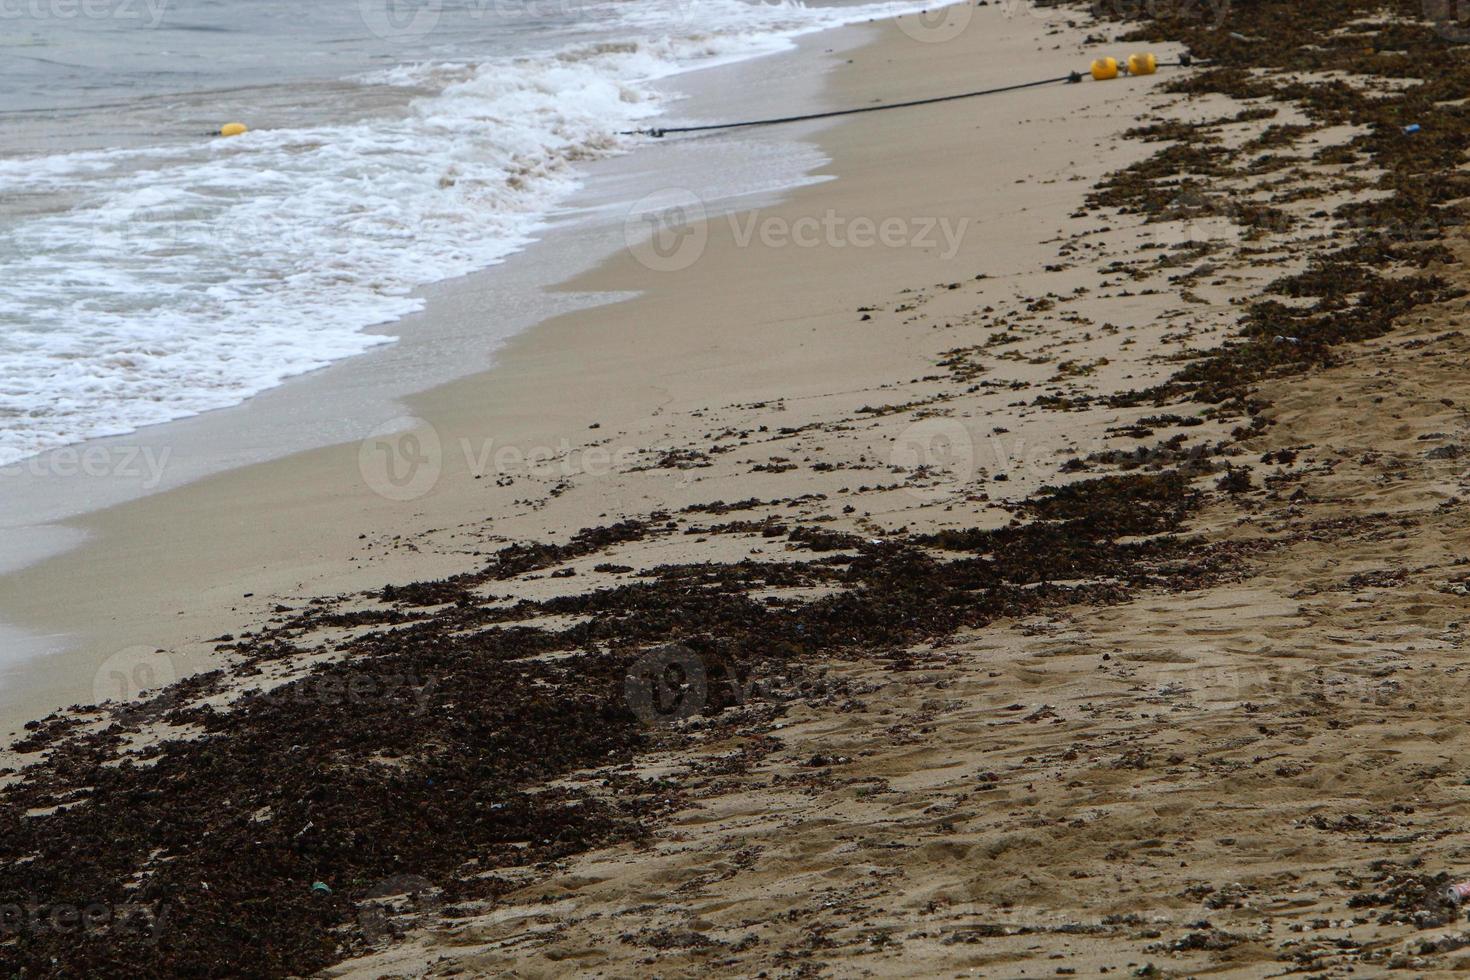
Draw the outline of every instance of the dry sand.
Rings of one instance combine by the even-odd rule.
[[[1346,347],[1330,369],[1262,386],[1275,423],[1226,450],[1253,490],[1213,496],[1190,524],[1223,572],[1200,590],[1143,592],[944,638],[882,659],[825,664],[801,696],[786,696],[779,680],[744,707],[670,728],[666,747],[623,771],[678,782],[685,800],[643,840],[519,870],[524,886],[490,903],[444,908],[427,895],[397,903],[399,937],[327,975],[917,975],[1278,974],[1300,970],[1463,967],[1455,925],[1413,920],[1419,873],[1452,869],[1465,856],[1458,821],[1470,808],[1461,664],[1470,524],[1464,509],[1464,301],[1421,310],[1391,336]],[[105,632],[75,663],[133,643],[170,648],[180,668],[212,657],[202,639],[258,622],[268,604],[459,572],[507,540],[554,537],[628,516],[665,512],[680,530],[567,563],[575,578],[526,576],[510,585],[516,598],[570,594],[660,563],[781,557],[785,540],[712,528],[731,517],[805,522],[869,536],[1007,523],[1007,503],[1059,479],[1066,461],[1184,436],[1187,447],[1223,439],[1230,424],[1102,405],[1056,413],[1033,402],[1136,390],[1170,377],[1181,354],[1217,343],[1242,301],[1329,243],[1321,221],[1247,242],[1220,228],[1076,216],[1091,185],[1153,149],[1120,134],[1141,121],[1223,118],[1249,106],[1162,95],[1157,79],[1125,79],[855,118],[820,134],[835,178],[754,215],[768,229],[813,217],[973,220],[952,257],[938,247],[814,248],[735,240],[742,221],[711,220],[702,257],[679,271],[652,271],[625,253],[567,288],[643,290],[639,299],[544,324],[511,345],[495,370],[413,400],[446,452],[434,491],[403,503],[365,487],[355,444],[235,473],[96,517],[99,543],[7,582],[4,610],[30,624]],[[1098,51],[1064,15],[1008,17],[995,5],[946,43],[922,43],[890,23],[830,80],[834,104],[916,96],[1066,71]],[[567,470],[475,474],[457,446],[571,447]],[[1325,194],[1354,194],[1353,173],[1312,155],[1351,136],[1344,127],[1311,132],[1291,151]],[[1233,147],[1261,134],[1268,121],[1252,118],[1220,128]],[[1215,234],[1224,247],[1197,261],[1180,244]],[[686,507],[756,499],[728,517]],[[586,447],[607,449],[617,466],[587,465]],[[594,787],[609,774],[591,770],[568,783]]]

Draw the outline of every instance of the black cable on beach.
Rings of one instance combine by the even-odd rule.
[[[700,132],[776,125],[942,103],[972,98],[1006,93],[1060,83],[1077,84],[1087,77],[1082,73],[1073,71],[1067,75],[976,91],[902,102],[774,118],[694,126],[670,127],[624,131],[619,135],[644,135],[661,138],[668,134]],[[1187,54],[1175,62],[1160,62],[1156,67],[1191,67],[1195,62]]]

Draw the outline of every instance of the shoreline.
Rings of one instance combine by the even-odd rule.
[[[356,438],[393,414],[384,408],[395,399],[492,367],[494,348],[506,338],[577,305],[603,302],[597,295],[575,296],[554,289],[558,283],[624,247],[621,230],[624,193],[642,194],[627,165],[657,151],[657,144],[643,143],[578,165],[577,189],[547,213],[526,244],[485,268],[416,288],[414,296],[432,307],[361,331],[365,335],[402,334],[395,341],[294,376],[241,402],[119,434],[67,444],[0,467],[0,487],[7,490],[0,527],[12,532],[41,532],[53,525],[226,470]],[[762,90],[761,62],[796,56],[807,39],[818,34],[838,37],[849,25],[823,31],[813,29],[782,39],[791,49],[771,53],[722,56],[649,81],[649,86],[678,94],[665,105],[669,112],[706,106],[721,114],[755,111],[752,98],[731,96],[732,90]],[[730,142],[722,149],[727,169],[744,174],[699,189],[711,201],[779,191],[800,184],[809,165],[801,146],[793,141],[788,159],[768,145],[755,160],[741,158],[753,148]],[[464,294],[486,292],[513,305],[516,321],[498,331],[468,330],[438,307],[464,306]],[[787,73],[785,97],[815,108],[819,83],[810,66]],[[55,548],[17,546],[12,533],[0,558],[0,574],[26,566]],[[470,369],[455,362],[466,356],[484,358],[484,366]],[[616,192],[599,197],[588,184],[616,184]],[[710,73],[727,81],[713,84],[701,80]],[[335,416],[315,403],[324,402],[338,410]],[[517,259],[529,248],[538,252],[533,258]]]
[[[267,66],[260,88],[194,92],[177,100],[135,99],[131,112],[106,114],[81,127],[97,144],[89,152],[64,153],[44,131],[20,127],[13,135],[33,153],[0,167],[1,266],[29,281],[9,307],[25,327],[0,343],[7,376],[0,462],[8,464],[101,434],[121,434],[231,406],[389,340],[379,326],[422,309],[416,290],[494,265],[531,242],[576,186],[577,166],[637,147],[629,132],[672,106],[662,94],[679,77],[789,49],[796,37],[887,9],[847,4],[827,8],[714,2],[697,14],[678,5],[631,8],[594,0],[589,9],[573,11],[468,11],[471,20],[504,18],[506,30],[471,31],[456,42],[436,15],[417,20],[409,33],[434,47],[442,59],[418,58],[391,42],[352,72],[326,87],[273,84]],[[199,112],[252,120],[244,140],[206,138]],[[114,120],[124,129],[157,133],[153,151],[124,147]],[[224,71],[269,61],[272,47],[214,65]],[[328,18],[374,22],[372,13],[345,4],[326,12]],[[92,331],[91,342],[68,352],[70,325]],[[130,341],[144,341],[142,371],[126,356]],[[361,181],[357,195],[337,197],[332,187]],[[70,359],[70,370],[53,369],[47,358]],[[319,58],[318,70],[347,72]],[[565,29],[536,30],[549,18]],[[147,192],[129,198],[133,181]],[[51,472],[69,467],[63,454]]]
[[[352,446],[379,428],[407,416],[404,401],[457,379],[494,373],[500,349],[547,319],[616,301],[620,295],[564,286],[626,247],[623,215],[630,199],[647,195],[659,181],[640,174],[639,164],[663,149],[655,143],[585,167],[579,188],[531,245],[491,268],[422,288],[426,310],[367,332],[399,334],[399,341],[295,378],[233,407],[47,453],[8,467],[0,486],[14,492],[6,502],[6,554],[0,557],[0,581],[13,582],[53,560],[89,564],[86,548],[115,551],[97,530],[104,515],[153,497],[188,491],[191,485],[331,447]],[[722,106],[725,112],[749,111],[771,84],[754,65],[791,59],[780,72],[786,99],[818,106],[822,62],[857,42],[857,28],[850,26],[794,39],[794,50],[690,71],[660,84],[675,84],[684,95],[673,107]],[[725,200],[767,201],[808,179],[801,172],[821,161],[796,132],[786,138],[690,148],[672,165],[682,184],[699,188],[712,207]],[[99,643],[99,628],[72,614],[65,594],[12,622],[0,598],[0,620],[6,657],[0,677],[37,676],[47,656],[64,661],[67,674],[89,657],[96,666],[113,653],[142,645],[171,646],[186,642],[187,632],[163,627],[156,637],[137,630],[121,644]],[[86,698],[89,682],[49,686],[40,698],[0,693],[0,730],[13,731],[22,722]],[[699,172],[721,158],[735,170],[734,176],[712,180]],[[497,325],[488,345],[476,322],[484,320],[488,303]],[[489,366],[465,371],[463,356],[485,359]],[[179,677],[193,668],[181,664],[166,674]],[[9,472],[40,473],[25,481]],[[744,94],[731,101],[731,88]]]
[[[759,257],[765,282],[786,280],[815,314],[805,330],[850,336],[849,290],[896,291],[928,272],[934,253],[951,254],[945,236],[927,220],[957,213],[955,192],[927,193],[905,186],[906,153],[890,153],[889,176],[866,174],[868,185],[835,194],[831,182],[798,187],[778,199],[757,198],[761,237],[685,186],[716,136],[649,147],[674,166],[672,185],[648,195],[645,182],[633,179],[652,215],[704,213],[709,231],[689,268],[626,246],[548,292],[549,297],[634,297],[545,320],[504,340],[492,369],[408,397],[353,428],[356,439],[225,472],[65,522],[89,537],[80,546],[7,578],[0,620],[69,647],[15,664],[8,688],[26,693],[0,696],[0,718],[10,729],[62,705],[89,703],[111,690],[117,662],[150,661],[141,677],[176,679],[217,665],[212,640],[295,595],[352,592],[411,576],[450,574],[463,568],[463,555],[401,554],[360,544],[458,524],[479,508],[505,538],[589,526],[611,510],[597,490],[608,472],[577,496],[557,496],[561,463],[532,500],[507,487],[486,502],[484,468],[498,446],[516,448],[522,461],[618,440],[611,451],[647,451],[661,439],[684,443],[694,432],[703,387],[666,380],[679,373],[713,377],[742,401],[837,395],[839,403],[890,381],[892,343],[879,328],[867,327],[858,356],[834,357],[803,341],[791,348],[812,370],[767,365],[741,374],[740,358],[756,364],[770,344],[787,347],[784,302],[769,296],[747,311],[744,284],[726,301],[726,322],[694,336],[664,325],[704,316],[705,297],[731,288],[724,268],[755,281],[750,257]],[[971,215],[963,251],[943,263],[957,277],[1019,275],[1041,267],[1050,246],[1027,241],[1029,220],[996,181],[985,215]],[[884,200],[884,214],[907,215],[915,247],[885,248],[871,231],[862,250],[807,248],[790,234],[774,243],[763,233],[839,212],[850,220],[870,217],[872,200]],[[433,421],[442,458],[432,491],[406,500],[363,468],[395,461],[364,462],[365,443],[394,455],[419,443],[379,439],[417,418]],[[820,98],[841,105],[941,94],[971,85],[975,71],[946,50],[952,72],[915,82],[886,63],[852,79]],[[801,124],[750,137],[754,146],[786,147],[811,134],[830,163],[822,174],[844,174],[842,133],[862,128]],[[1051,26],[1052,17],[1011,16],[1007,9],[962,7],[966,37],[990,30],[1001,45]],[[438,293],[437,323],[468,323],[497,298],[478,287],[498,274],[495,268]],[[809,72],[829,57],[821,34],[769,63],[793,68],[762,74],[742,96],[783,92],[791,72]],[[671,505],[697,504],[698,480],[681,475],[673,485],[614,490],[612,508],[632,511],[672,492]],[[1050,53],[1044,68],[1026,57],[985,66],[985,80],[1006,81],[1021,73],[1058,74],[1086,59],[1078,37],[1067,54]],[[224,413],[248,413],[284,400],[279,427],[314,390],[307,378]],[[943,23],[915,16],[913,29],[898,32],[914,53],[948,49]],[[1064,439],[1049,426],[1007,448],[975,432],[973,455],[1004,455]],[[1083,87],[1046,90],[1058,109],[1090,91],[1106,105],[1127,104],[1128,91]],[[892,130],[918,146],[925,117],[945,118],[923,107],[897,113]],[[1008,489],[1017,496],[1055,472],[1055,460],[1022,460],[1034,478]],[[738,64],[691,75],[718,92],[720,78],[751,78]],[[1024,146],[1001,147],[995,166],[1024,168],[1029,154]],[[1030,251],[997,260],[996,236],[1015,238]],[[208,434],[217,418],[205,416],[158,429],[160,436],[196,425]],[[979,114],[1029,104],[1008,99],[975,101]],[[685,416],[666,434],[661,414],[680,403]],[[591,397],[547,398],[547,388],[586,389]],[[511,259],[522,270],[542,256],[534,248]],[[761,337],[740,337],[752,315],[763,323]],[[926,356],[912,357],[915,376],[931,369]],[[643,350],[671,352],[662,362],[644,360]],[[809,266],[796,285],[792,256]],[[1110,164],[1098,159],[1089,168],[1099,177]]]
[[[384,568],[365,575],[341,570],[343,562],[355,562],[358,536],[393,527],[449,523],[471,506],[473,483],[462,474],[453,495],[447,493],[448,472],[427,499],[406,503],[379,497],[364,486],[356,441],[306,451],[290,458],[220,474],[69,522],[97,540],[12,576],[0,604],[0,619],[44,635],[83,633],[78,647],[19,665],[15,684],[41,695],[0,715],[14,724],[54,704],[85,703],[110,657],[132,658],[142,649],[173,651],[158,676],[182,677],[214,661],[209,639],[250,608],[249,597],[297,595],[304,590],[345,591],[406,573]],[[556,450],[564,438],[574,442],[607,413],[587,405],[549,429],[534,422],[549,377],[566,386],[590,383],[586,371],[574,362],[561,368],[555,360],[594,357],[626,363],[622,342],[587,344],[579,337],[608,329],[598,321],[616,319],[635,338],[646,316],[684,318],[708,287],[681,286],[672,313],[660,308],[657,294],[632,300],[647,306],[601,305],[585,314],[553,318],[508,339],[498,350],[499,366],[490,370],[501,391],[467,415],[463,406],[477,399],[480,375],[397,401],[407,408],[358,427],[359,440],[395,417],[439,419],[450,416],[469,431],[447,437],[457,449],[467,437],[476,447],[444,462],[469,469],[490,439],[520,445],[526,452]],[[593,271],[560,284],[551,295],[634,295],[665,287],[672,276],[641,264],[624,248]],[[844,104],[891,98],[894,91],[924,96],[953,90],[953,84],[911,82],[881,75],[836,98]],[[709,266],[717,249],[737,257],[761,251],[820,259],[812,249],[748,247],[736,241],[740,228],[714,221],[716,231],[694,271]],[[478,314],[476,278],[442,294],[438,317],[453,323]],[[244,500],[252,517],[277,524],[273,551],[251,553],[261,542],[253,530],[229,527],[242,516],[232,502]],[[789,225],[811,216],[800,187],[762,217]],[[631,430],[663,400],[655,383],[621,417],[622,429]],[[1036,25],[1023,18],[977,8],[972,15],[995,21],[999,38]],[[508,520],[508,533],[540,533],[544,527],[532,510]],[[812,125],[753,136],[757,144],[787,145]],[[700,152],[710,139],[696,139],[683,146],[674,141],[651,148],[665,156]],[[854,194],[835,202],[853,216],[865,215],[869,196]],[[698,371],[718,368],[702,341],[689,352]],[[602,507],[557,516],[561,526],[584,526]],[[128,580],[139,562],[166,574],[144,585]],[[912,251],[923,266],[928,249],[878,249],[885,262]],[[654,207],[682,206],[689,190],[675,185],[671,203],[653,195]],[[988,67],[987,76],[1003,80],[1033,65]],[[750,88],[776,92],[787,78],[780,71]],[[823,276],[845,271],[855,286],[865,278],[838,261]],[[359,511],[352,526],[343,526],[340,507],[349,501]],[[798,50],[802,61],[817,55],[825,43],[816,39]],[[897,289],[909,272],[896,266],[882,278]],[[820,300],[829,321],[836,321],[833,297]],[[269,392],[234,413],[274,402]],[[639,365],[631,369],[646,377],[666,368]],[[239,557],[223,567],[213,557],[222,551]],[[880,336],[868,340],[876,357],[885,354]],[[869,368],[874,386],[887,377],[876,365]],[[276,397],[311,391],[305,382]],[[784,394],[784,382],[765,391],[770,398]],[[185,608],[174,608],[182,591],[192,599]],[[505,423],[486,432],[481,417]],[[926,203],[916,206],[940,215],[945,209]],[[935,46],[911,39],[917,51]],[[1080,53],[1055,64],[1075,65]],[[430,568],[455,569],[453,560]]]

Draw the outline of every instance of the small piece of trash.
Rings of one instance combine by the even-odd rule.
[[[331,895],[333,890],[323,882],[318,881],[313,883],[310,888],[311,892],[316,894]]]
[[[1406,134],[1413,134],[1421,131],[1421,125],[1416,123],[1405,126],[1403,130]]]
[[[1456,907],[1461,906],[1470,896],[1470,880],[1448,885],[1439,893],[1445,901]]]

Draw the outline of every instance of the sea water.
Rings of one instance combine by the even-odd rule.
[[[235,405],[290,378],[395,341],[392,324],[422,308],[421,287],[493,265],[532,242],[556,208],[579,187],[578,163],[625,152],[645,138],[628,134],[670,110],[679,73],[783,50],[800,34],[914,8],[914,4],[809,5],[724,0],[0,0],[0,468],[60,447]],[[248,135],[226,139],[209,135],[235,119],[251,125]]]

